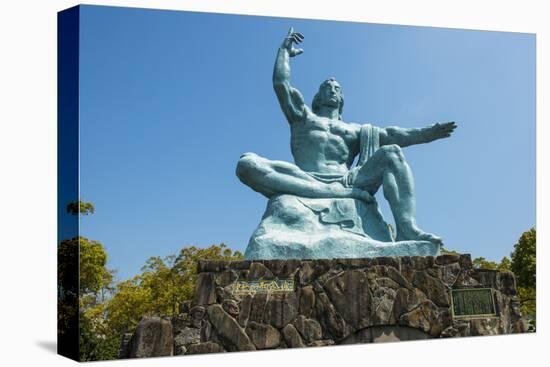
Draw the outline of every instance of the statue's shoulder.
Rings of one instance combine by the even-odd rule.
[[[359,133],[363,125],[359,123],[353,122],[347,122],[343,121],[349,129],[350,128],[355,132]]]

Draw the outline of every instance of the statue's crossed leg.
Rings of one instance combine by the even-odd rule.
[[[261,157],[254,153],[244,153],[239,160],[236,171],[237,175],[241,181],[254,190],[264,195],[269,198],[275,195],[283,194],[287,194],[310,198],[354,198],[367,201],[373,199],[368,192],[351,187],[347,187],[338,182],[326,183],[318,180],[295,165],[289,162],[272,160]]]
[[[396,226],[396,241],[413,240],[424,240],[440,244],[442,244],[442,239],[430,233],[422,231],[416,224],[416,206],[414,192],[414,179],[410,168],[406,161],[401,148],[397,145],[386,145],[379,148],[366,162],[363,166],[356,168],[357,172],[353,182],[353,186],[359,189],[369,191],[373,196],[382,185],[384,196],[388,202],[393,214]]]
[[[414,180],[410,169],[399,146],[395,145],[386,145],[379,148],[367,161],[363,166],[354,168],[349,174],[353,175],[350,186],[345,185],[344,180],[340,182],[325,183],[318,180],[295,165],[289,162],[269,160],[252,153],[246,153],[242,155],[237,166],[237,175],[241,181],[256,191],[261,193],[268,198],[279,194],[288,194],[311,198],[353,198],[369,202],[382,185],[384,196],[388,201],[396,223],[397,241],[414,240],[424,240],[439,244],[443,241],[437,236],[423,231],[416,226],[415,213]]]

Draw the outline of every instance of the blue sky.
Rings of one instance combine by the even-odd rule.
[[[457,121],[458,127],[452,138],[404,149],[416,179],[418,225],[443,237],[447,248],[496,260],[509,253],[520,234],[535,224],[535,35],[528,34],[216,14],[84,6],[81,13],[80,76],[80,199],[95,203],[97,213],[81,220],[81,234],[104,243],[109,255],[109,266],[117,270],[119,280],[135,276],[148,257],[172,254],[187,245],[206,246],[223,242],[242,252],[264,212],[267,200],[241,183],[234,174],[240,153],[251,151],[268,158],[291,161],[289,129],[270,85],[276,51],[290,26],[305,34],[304,54],[292,59],[292,82],[310,102],[321,81],[333,75],[341,83],[345,96],[344,121],[388,126],[419,127],[440,121]],[[378,197],[387,220],[392,218],[381,192]]]

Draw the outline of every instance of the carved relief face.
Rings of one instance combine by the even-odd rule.
[[[201,326],[202,320],[204,318],[205,314],[205,308],[201,306],[194,306],[190,311],[190,321],[192,326],[197,327],[197,328]]]
[[[225,300],[222,305],[223,309],[230,315],[234,317],[237,317],[240,311],[237,302],[233,300]]]

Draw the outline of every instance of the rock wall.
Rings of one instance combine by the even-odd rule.
[[[171,319],[174,355],[285,348],[310,347],[332,345],[467,336],[508,334],[526,331],[520,315],[514,275],[508,272],[473,269],[470,255],[442,255],[435,257],[385,257],[360,259],[292,260],[201,261],[196,292],[193,301],[181,304],[180,315]],[[451,310],[451,289],[492,288],[496,315],[491,317],[453,317]],[[155,356],[154,350],[162,350],[166,355],[168,348],[137,346],[143,344],[139,337],[142,326],[154,331],[149,317],[141,322],[127,346],[121,345],[121,357]],[[248,281],[293,279],[294,285],[292,291],[262,292],[235,290],[237,282]],[[156,329],[166,331],[164,326],[158,325]],[[154,323],[161,323],[163,319],[157,318]],[[156,344],[165,339],[157,337]],[[133,351],[143,351],[138,355]]]

